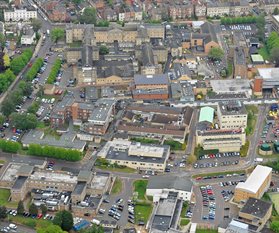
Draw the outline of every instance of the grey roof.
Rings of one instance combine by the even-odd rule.
[[[85,95],[87,100],[92,100],[90,101],[94,100],[97,100],[98,98],[98,91],[96,87],[88,86],[86,86],[85,89]]]
[[[245,107],[239,100],[233,101],[235,100],[232,100],[228,101],[224,101],[218,102],[218,103],[220,110],[223,115],[234,115],[243,114],[247,114],[247,112]]]
[[[136,85],[148,85],[165,84],[169,84],[168,74],[162,74],[148,75],[144,75],[136,74],[134,77],[135,86]]]
[[[270,202],[269,202],[254,198],[249,198],[248,200],[240,211],[242,213],[243,213],[247,214],[252,215],[260,219],[264,218],[264,217],[269,209],[270,208],[272,207],[272,203]]]
[[[65,95],[61,101],[58,101],[56,105],[54,106],[53,111],[54,113],[60,111],[64,111],[66,107],[67,107],[71,106],[74,102],[75,101],[73,96],[71,95]]]
[[[116,101],[112,99],[99,99],[96,103],[95,107],[93,111],[90,115],[88,121],[103,121],[107,119],[108,116],[109,118],[108,114],[112,106],[113,105],[114,105]]]
[[[17,173],[21,175],[30,175],[32,172],[34,168],[34,166],[28,165],[23,165],[18,169]]]
[[[149,44],[144,44],[142,47],[142,60],[143,66],[153,66],[155,65],[154,56],[152,48],[153,47]]]
[[[75,187],[72,193],[74,195],[80,195],[86,187],[86,182],[78,182]]]
[[[207,40],[206,38],[207,42],[212,41],[216,41],[214,42],[218,43],[218,41],[214,27],[214,25],[210,23],[206,22],[201,26],[201,29],[202,33],[208,34],[209,36],[209,37]]]
[[[80,170],[80,171],[77,178],[79,181],[88,181],[92,175],[92,172],[88,170]]]
[[[20,190],[28,178],[27,176],[19,176],[16,180],[13,186],[12,185],[12,189],[16,189]]]
[[[148,184],[147,189],[173,189],[178,190],[191,192],[193,184],[190,179],[186,178],[187,177],[169,176],[152,176],[149,180]]]
[[[82,49],[82,65],[85,67],[92,67],[93,63],[92,50],[93,52],[92,47],[93,46],[88,45],[84,45]]]

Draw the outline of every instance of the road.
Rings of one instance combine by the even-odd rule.
[[[36,233],[36,231],[32,229],[21,225],[17,225],[17,230],[15,231],[11,231],[9,232],[24,233]],[[2,229],[4,227],[8,227],[10,223],[8,222],[2,222],[1,220],[0,225],[0,229]]]

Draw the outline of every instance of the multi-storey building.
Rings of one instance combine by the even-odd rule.
[[[244,105],[239,101],[221,101],[223,102],[218,102],[217,113],[218,118],[221,130],[222,129],[238,129],[243,128],[245,129],[247,125],[247,112]]]
[[[37,18],[37,10],[18,9],[17,9],[15,9],[10,11],[8,10],[4,10],[4,18],[5,22],[13,22],[24,21],[28,21],[33,18]]]

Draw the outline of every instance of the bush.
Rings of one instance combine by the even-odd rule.
[[[61,148],[49,146],[43,146],[36,144],[30,144],[28,150],[28,154],[38,156],[53,158],[65,160],[70,161],[78,161],[82,158],[82,154],[80,151],[68,149]]]
[[[38,58],[33,64],[31,68],[29,70],[26,75],[26,80],[28,81],[32,81],[36,76],[38,72],[43,65],[43,60],[42,58]]]
[[[59,71],[61,67],[62,62],[61,61],[60,59],[56,59],[52,67],[49,75],[47,79],[47,83],[49,84],[53,84],[55,81]]]
[[[4,140],[0,140],[0,149],[4,152],[13,153],[17,153],[20,148],[21,148],[21,145],[17,142],[8,141]]]
[[[184,149],[185,151],[186,147],[186,144],[183,144],[179,142],[171,140],[165,140],[164,143],[164,145],[169,145],[172,151],[173,150],[182,150]]]

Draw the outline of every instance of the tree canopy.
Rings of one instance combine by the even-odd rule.
[[[279,233],[279,221],[272,221],[271,226],[270,224],[270,228],[276,233]]]
[[[32,203],[29,208],[29,213],[32,215],[37,215],[38,214],[38,210],[37,206],[33,203]]]
[[[208,57],[213,60],[222,60],[222,59],[224,55],[224,53],[222,49],[218,47],[213,47],[209,52]]]
[[[88,8],[85,8],[81,16],[80,17],[80,22],[82,23],[89,24],[93,24],[95,25],[97,21],[96,13],[96,9],[91,7],[86,7]]]
[[[65,31],[63,29],[59,28],[54,28],[53,30],[52,28],[50,35],[51,33],[51,40],[54,42],[56,42],[60,39],[64,38],[65,34]]]
[[[32,26],[34,31],[37,32],[39,31],[42,25],[42,23],[39,19],[35,18],[32,18],[31,21],[31,26]]]
[[[10,67],[14,74],[19,74],[22,70],[28,63],[32,56],[32,52],[33,53],[31,49],[27,49],[23,51],[23,53],[19,56],[14,58],[11,62]]]
[[[23,201],[20,200],[18,203],[17,209],[17,213],[21,215],[24,213],[24,205]]]
[[[25,130],[32,129],[36,128],[36,127],[38,123],[37,117],[34,114],[30,113],[12,113],[10,117],[11,118],[11,122],[12,126],[16,127],[18,129]]]
[[[271,60],[275,63],[275,67],[279,67],[279,47],[276,47],[272,49],[270,54],[271,56]]]
[[[53,223],[56,225],[60,226],[63,230],[68,231],[72,229],[73,225],[73,217],[71,212],[65,210],[57,212],[53,220]]]
[[[7,216],[7,210],[5,206],[0,206],[0,219],[5,219]]]

